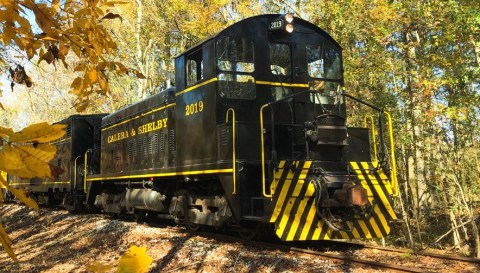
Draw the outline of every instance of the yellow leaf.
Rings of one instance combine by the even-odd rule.
[[[19,146],[15,146],[16,148],[21,150],[26,154],[33,156],[39,160],[46,162],[48,162],[54,158],[56,153],[56,148],[55,146],[50,144],[40,143],[41,144],[25,145]]]
[[[58,12],[60,5],[60,0],[53,0],[52,3],[52,8],[54,9],[55,13]]]
[[[24,203],[29,207],[35,210],[38,210],[39,208],[37,203],[31,198],[27,196],[26,192],[22,189],[18,189],[12,188],[4,178],[0,176],[0,180],[3,185],[18,199]]]
[[[55,140],[61,137],[65,134],[65,129],[67,125],[63,124],[56,124],[50,125],[44,121],[43,123],[33,124],[19,132],[15,133],[10,139],[9,142],[20,142],[18,143],[32,142],[43,143]]]
[[[29,207],[34,210],[38,210],[39,208],[37,203],[31,198],[26,194],[25,190],[21,189],[11,188],[13,187],[8,186],[8,190],[18,199],[23,202],[23,203]]]
[[[19,153],[14,150],[10,145],[4,145],[2,150],[0,150],[0,169],[9,172],[26,168],[26,167]]]
[[[59,40],[52,37],[46,36],[40,39],[43,39],[41,40],[50,41],[59,42]]]
[[[5,250],[14,261],[18,261],[18,260],[14,252],[13,251],[12,246],[11,248],[12,243],[10,239],[6,233],[2,225],[0,223],[0,242]]]
[[[0,137],[5,138],[12,136],[14,133],[12,129],[10,128],[8,128],[0,127]]]
[[[85,63],[81,63],[77,65],[74,69],[75,72],[77,72],[85,70],[86,66],[85,68]],[[76,79],[81,80],[79,77],[74,80],[78,80]]]
[[[119,261],[116,273],[146,273],[153,260],[151,257],[146,254],[146,247],[144,246],[142,247],[132,246],[127,253],[122,256]]]
[[[103,264],[99,262],[95,261],[95,262],[90,263],[86,266],[86,270],[90,272],[100,273],[104,273],[114,268],[113,264]]]
[[[81,91],[83,88],[83,82],[81,77],[76,77],[78,78],[75,78],[70,87],[71,88],[70,93],[72,93],[76,95],[80,95]]]
[[[50,162],[54,157],[56,153],[56,147],[49,144],[29,144],[27,145],[4,145],[3,149],[0,152],[0,169],[5,171],[11,174],[22,178],[45,177],[54,178],[64,171],[63,170],[54,165],[50,164]]]
[[[146,79],[146,77],[140,72],[136,70],[134,71],[137,77],[137,78],[142,79]]]
[[[16,170],[14,174],[22,178],[47,177],[55,179],[63,170],[58,167],[49,163],[54,158],[56,151],[56,147],[52,145],[46,144],[35,144],[31,145],[16,146],[15,151],[20,154],[21,157],[26,168],[18,170]]]
[[[85,99],[79,100],[78,99],[74,105],[75,108],[77,112],[82,112],[86,110],[90,103],[88,97]]]
[[[108,83],[103,77],[99,77],[98,80],[100,87],[105,95],[107,93],[109,92],[109,87]]]
[[[121,63],[117,62],[115,62],[115,64],[118,68],[118,70],[122,73],[128,74],[126,73],[128,73],[128,69]]]
[[[92,69],[87,72],[88,78],[91,83],[93,83],[97,82],[98,78],[98,75],[96,70]]]
[[[12,22],[5,22],[5,24],[3,30],[3,41],[6,47],[7,46],[11,43],[11,41],[15,35],[15,28]]]
[[[66,56],[68,53],[70,46],[71,45],[65,44],[61,44],[59,50],[59,55],[61,55]]]

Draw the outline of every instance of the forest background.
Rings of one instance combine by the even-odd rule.
[[[72,2],[56,0],[0,0],[0,80],[0,126],[19,130],[30,124],[45,121],[52,123],[77,113],[109,113],[157,92],[174,76],[173,57],[187,48],[241,19],[263,13],[292,13],[321,27],[343,46],[346,92],[386,109],[393,114],[400,193],[396,206],[403,219],[393,229],[393,234],[387,238],[388,243],[416,248],[432,247],[453,248],[469,255],[480,255],[479,219],[480,197],[480,0],[435,0],[425,1],[403,0],[340,0],[336,1],[308,0],[264,0],[257,2],[238,0],[131,0],[127,1],[79,0]],[[362,122],[353,114],[349,122]],[[352,113],[359,113],[360,109],[353,109]]]

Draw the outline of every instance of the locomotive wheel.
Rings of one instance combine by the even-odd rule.
[[[201,226],[199,224],[193,223],[187,223],[187,225],[186,225],[189,230],[192,231],[199,231]]]
[[[148,216],[148,212],[144,210],[135,210],[134,216],[137,223],[143,223],[147,220]]]
[[[258,231],[248,231],[244,230],[242,231],[238,231],[239,236],[244,240],[249,241],[254,240],[259,235]]]
[[[81,198],[71,193],[66,193],[63,200],[63,205],[69,213],[77,213],[81,212],[83,208],[83,204],[80,199]]]

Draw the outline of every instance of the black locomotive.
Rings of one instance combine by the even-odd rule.
[[[284,241],[383,237],[390,232],[389,220],[396,219],[392,199],[396,192],[394,154],[387,160],[377,160],[376,139],[383,139],[383,129],[378,135],[369,128],[348,127],[346,120],[346,99],[372,107],[382,117],[383,111],[343,93],[342,49],[336,41],[320,28],[307,21],[288,15],[261,15],[238,22],[184,52],[175,59],[175,85],[144,100],[109,115],[73,116],[66,120],[69,130],[67,137],[58,142],[59,152],[56,161],[67,172],[56,181],[33,179],[26,185],[32,192],[50,199],[61,198],[69,210],[96,207],[113,214],[153,215],[174,220],[193,229],[203,226],[223,227],[237,230],[242,234],[254,234],[260,230],[273,232]],[[25,187],[25,183],[12,180],[12,186]],[[385,146],[381,140],[380,149]]]

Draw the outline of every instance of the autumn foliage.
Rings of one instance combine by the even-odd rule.
[[[69,53],[73,53],[77,60],[72,67],[79,75],[71,85],[71,91],[76,97],[75,108],[80,112],[86,109],[90,102],[90,95],[95,94],[107,95],[110,91],[108,80],[110,75],[131,74],[140,77],[144,77],[138,70],[126,68],[123,64],[113,61],[116,57],[117,45],[110,33],[104,25],[105,20],[121,19],[120,15],[109,12],[108,10],[123,2],[118,1],[96,0],[68,1],[62,2],[58,0],[39,2],[31,0],[0,0],[0,29],[1,39],[0,48],[16,47],[22,52],[29,61],[38,56],[37,64],[43,61],[56,66],[59,61],[68,69],[69,65],[66,59]],[[15,84],[33,85],[23,66],[18,65],[10,70],[10,77],[12,81],[12,89]],[[0,64],[6,64],[4,58],[0,54]],[[32,12],[34,16],[35,21],[27,19]]]
[[[65,133],[65,129],[66,125],[58,124],[50,125],[46,123],[32,125],[19,132],[14,133],[12,129],[0,127],[0,171],[23,178],[44,177],[53,177],[58,173],[62,171],[49,163],[56,156],[56,147],[48,143],[62,137]],[[10,186],[4,174],[0,178],[0,188],[5,188],[21,201],[34,210],[38,210],[38,206],[34,200],[29,197],[23,189],[16,189]],[[12,248],[12,243],[2,226],[0,224],[0,241],[3,247],[13,260],[17,260]],[[0,199],[0,206],[4,200]]]

